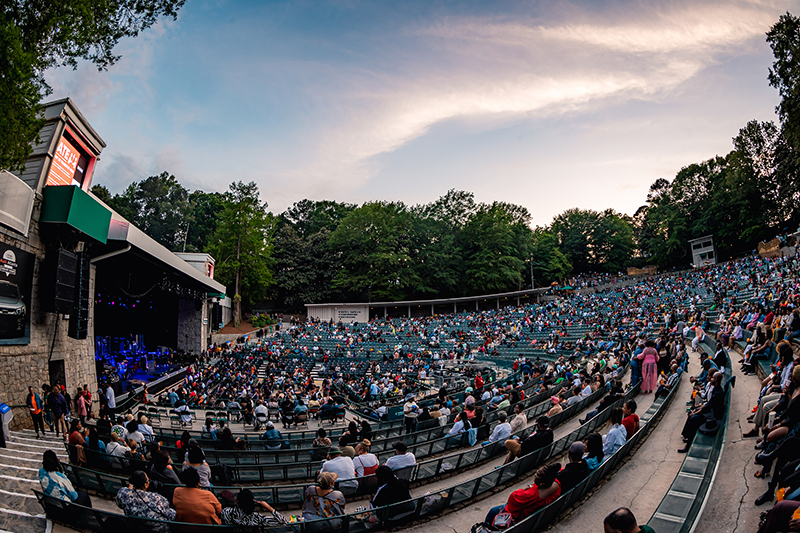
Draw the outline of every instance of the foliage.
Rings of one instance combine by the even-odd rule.
[[[625,267],[632,256],[635,247],[632,220],[628,217],[609,209],[602,212],[574,208],[566,211],[555,218],[550,230],[558,237],[561,250],[576,272],[597,271],[615,272]]]
[[[44,121],[40,115],[42,98],[52,92],[44,78],[46,69],[62,66],[77,68],[79,58],[93,63],[101,70],[113,65],[120,57],[112,51],[121,38],[136,36],[163,16],[175,19],[185,0],[12,0],[0,4],[0,115],[0,168],[22,169],[35,144]]]
[[[216,278],[227,287],[228,294],[234,296],[234,322],[238,325],[241,320],[242,306],[263,300],[272,281],[272,249],[273,217],[267,210],[267,202],[260,202],[258,189],[255,183],[233,182],[224,196],[223,208],[218,225],[209,245],[209,251],[216,259]]]
[[[256,328],[263,328],[270,325],[277,323],[277,321],[267,314],[253,314],[249,319],[250,324]]]

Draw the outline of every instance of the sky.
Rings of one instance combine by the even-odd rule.
[[[776,120],[777,92],[766,80],[773,57],[764,35],[783,12],[799,12],[797,0],[706,1],[430,1],[329,0],[255,1],[187,0],[176,21],[166,20],[117,46],[120,61],[103,73],[88,64],[47,72],[53,99],[70,96],[107,144],[92,180],[118,194],[130,183],[167,170],[190,190],[224,191],[232,181],[255,181],[271,211],[278,214],[302,198],[359,203],[376,200],[429,203],[452,189],[472,191],[479,202],[506,201],[527,207],[534,225],[546,225],[566,208],[612,209],[632,215],[645,201],[649,186],[658,178],[672,179],[682,167],[730,152],[736,133],[750,120]]]

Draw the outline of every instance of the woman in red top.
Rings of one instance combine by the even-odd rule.
[[[507,503],[490,509],[485,519],[486,524],[493,524],[495,517],[502,512],[510,513],[514,523],[525,519],[536,510],[556,500],[561,494],[561,487],[556,477],[561,468],[560,463],[554,463],[541,467],[536,473],[533,484],[521,489],[515,490],[509,497]]]

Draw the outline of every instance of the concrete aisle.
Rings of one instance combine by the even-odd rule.
[[[698,359],[695,354],[691,359],[688,372],[681,381],[677,395],[656,427],[634,454],[600,489],[575,511],[550,530],[560,532],[602,531],[604,518],[612,511],[620,507],[629,507],[640,524],[646,523],[668,490],[682,464],[685,456],[676,452],[684,445],[680,434],[686,419],[685,403],[690,396],[691,386],[688,377],[697,374],[699,368]],[[648,406],[652,401],[653,394],[638,397],[642,404],[649,397]],[[646,411],[646,406],[640,406],[639,413]]]
[[[743,439],[742,434],[755,427],[746,421],[751,409],[756,403],[760,389],[760,381],[756,375],[746,376],[741,373],[740,365],[736,363],[740,358],[738,352],[730,351],[730,357],[734,361],[733,371],[737,381],[732,393],[728,427],[722,459],[708,502],[697,527],[699,533],[710,531],[725,531],[733,533],[755,533],[758,528],[760,511],[771,509],[772,503],[757,507],[753,503],[766,489],[768,480],[755,478],[754,473],[762,467],[754,464],[756,438]]]

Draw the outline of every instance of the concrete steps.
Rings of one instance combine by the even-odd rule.
[[[67,459],[62,439],[56,439],[54,434],[47,434],[38,440],[32,430],[11,431],[6,448],[0,449],[0,533],[8,532],[19,533],[43,533],[52,530],[52,524],[47,521],[39,504],[32,491],[40,488],[38,473],[41,463],[43,452],[49,449],[54,451],[63,462]]]

